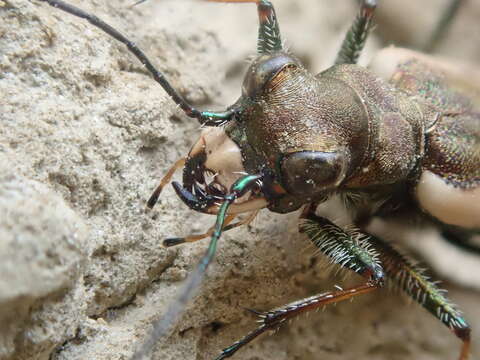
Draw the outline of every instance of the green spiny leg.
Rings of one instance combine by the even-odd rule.
[[[203,1],[230,3],[256,3],[257,5],[259,20],[259,31],[257,48],[258,54],[268,54],[280,51],[283,49],[278,22],[277,19],[274,8],[270,1],[266,0],[205,0]],[[134,6],[145,2],[147,0],[139,0],[132,5]]]
[[[300,225],[300,231],[305,232],[315,246],[331,259],[332,263],[338,264],[345,268],[353,271],[378,285],[383,285],[384,277],[384,273],[381,264],[378,260],[378,255],[374,250],[369,242],[369,235],[362,233],[357,230],[344,230],[328,220],[328,219],[316,216],[312,211],[302,214],[303,221]]]
[[[269,54],[277,52],[283,49],[279,26],[274,8],[270,1],[266,0],[205,0],[212,2],[237,3],[256,3],[259,17],[259,28],[257,48],[257,52],[260,54]]]
[[[287,320],[305,312],[320,308],[326,305],[349,299],[357,295],[368,293],[382,286],[384,281],[384,274],[374,251],[368,243],[368,236],[355,232],[346,232],[328,220],[315,215],[315,204],[308,205],[302,214],[303,222],[300,226],[300,230],[306,233],[312,241],[316,245],[336,263],[361,275],[366,278],[366,282],[358,286],[343,290],[339,290],[320,293],[288,304],[266,312],[251,311],[260,317],[261,325],[241,339],[223,350],[216,360],[220,360],[230,357],[245,345],[267,330],[276,329]]]
[[[348,32],[345,37],[340,50],[335,61],[335,64],[356,64],[366,42],[369,33],[372,27],[372,20],[375,9],[377,5],[377,0],[362,0],[361,3],[360,10]]]
[[[450,0],[450,4],[446,8],[442,14],[433,31],[429,39],[423,49],[424,52],[430,53],[434,51],[444,38],[457,14],[462,5],[467,1],[464,0]]]
[[[451,329],[463,342],[459,360],[464,360],[468,358],[470,343],[470,328],[460,312],[444,295],[444,291],[440,289],[411,262],[397,251],[389,244],[374,236],[357,232],[349,233],[340,229],[326,219],[317,217],[312,212],[315,207],[311,206],[306,215],[302,229],[310,238],[319,249],[332,259],[332,261],[350,269],[366,277],[372,276],[376,269],[383,269],[387,279],[392,281],[410,296]]]
[[[371,236],[369,240],[378,255],[388,279],[392,281],[412,298],[426,309],[454,332],[456,336],[462,340],[463,344],[459,358],[459,360],[467,360],[470,346],[470,327],[463,317],[461,313],[444,295],[444,291],[433,282],[407,258],[394,249],[391,245],[376,237]]]
[[[368,281],[365,284],[347,289],[343,290],[325,292],[293,302],[266,312],[261,312],[254,310],[248,310],[259,316],[261,325],[256,329],[248,334],[240,340],[228,347],[222,350],[222,353],[214,360],[220,360],[228,358],[232,356],[242,347],[247,344],[266,331],[276,329],[287,320],[305,312],[317,309],[325,306],[329,304],[335,303],[349,299],[357,295],[368,293],[380,286]]]

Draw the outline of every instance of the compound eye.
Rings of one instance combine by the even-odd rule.
[[[313,195],[328,189],[338,186],[345,176],[345,157],[343,153],[331,152],[304,151],[291,153],[283,157],[280,164],[281,178],[282,184],[289,193],[301,195]]]
[[[253,98],[259,93],[261,93],[272,79],[283,70],[286,68],[297,67],[295,59],[285,54],[279,54],[274,56],[270,55],[264,55],[254,61],[248,70],[243,82],[242,91],[245,96]]]

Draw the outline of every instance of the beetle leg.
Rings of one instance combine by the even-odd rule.
[[[205,0],[212,2],[237,3],[256,3],[257,5],[259,20],[259,29],[257,47],[257,52],[260,54],[269,54],[283,50],[283,48],[279,26],[274,8],[270,1],[266,0]]]
[[[470,327],[460,312],[444,295],[445,291],[441,289],[432,281],[406,257],[393,248],[391,245],[372,235],[369,240],[376,251],[383,266],[388,279],[390,279],[401,289],[449,328],[463,343],[459,360],[464,360],[468,358],[470,343]]]
[[[260,54],[269,54],[283,50],[283,47],[278,22],[274,8],[270,1],[266,0],[205,0],[203,1],[230,3],[256,3],[259,17],[259,32],[257,46],[257,52]],[[147,0],[138,0],[131,6],[135,6],[145,2]],[[50,1],[48,0],[40,0],[43,1]]]
[[[370,235],[357,230],[347,231],[342,229],[327,219],[315,215],[314,208],[310,208],[309,211],[304,211],[301,216],[300,231],[305,232],[315,246],[323,253],[330,258],[332,262],[353,271],[362,276],[375,282],[381,287],[384,282],[384,272],[377,251],[373,249],[369,241]]]
[[[188,242],[194,242],[205,238],[212,235],[215,227],[211,227],[206,233],[198,235],[191,235],[186,237],[180,238],[168,238],[163,241],[163,246],[168,247],[174,246]],[[248,224],[255,218],[258,213],[258,210],[252,212],[249,216],[235,223],[231,224],[229,223],[235,219],[236,215],[228,215],[225,220],[225,225],[227,225],[223,227],[223,232],[230,230],[243,225]]]
[[[356,231],[345,231],[326,219],[315,215],[315,204],[310,204],[304,210],[301,217],[304,221],[300,225],[300,230],[306,233],[314,244],[335,263],[354,271],[367,279],[365,284],[349,289],[319,294],[281,307],[268,312],[254,312],[261,317],[261,325],[241,339],[222,351],[220,356],[215,359],[220,360],[230,357],[244,345],[248,343],[265,331],[275,329],[286,320],[299,314],[328,304],[338,302],[360,294],[368,293],[383,285],[385,277],[392,280],[398,286],[451,329],[463,342],[459,360],[467,360],[470,347],[470,328],[460,313],[445,297],[442,291],[406,258],[387,243],[376,237],[369,234]]]
[[[459,360],[467,360],[470,346],[470,328],[459,310],[444,296],[444,292],[407,258],[396,250],[389,244],[379,238],[365,233],[363,238],[357,238],[358,246],[350,242],[354,239],[346,237],[347,233],[325,219],[317,217],[314,213],[315,206],[311,205],[304,214],[306,221],[302,227],[314,244],[335,262],[340,264],[364,276],[370,273],[374,268],[363,252],[367,251],[376,263],[381,264],[386,277],[451,329],[463,342]],[[328,232],[338,232],[337,237],[329,236]]]
[[[237,214],[249,212],[262,209],[268,206],[269,202],[265,197],[255,197],[241,203],[237,204],[232,204],[229,208],[227,212],[229,214]],[[207,210],[209,214],[218,214],[220,206],[216,204]]]
[[[323,307],[329,304],[335,303],[349,299],[356,295],[365,294],[377,289],[377,284],[370,282],[365,283],[365,284],[347,289],[321,293],[283,306],[266,312],[260,312],[253,310],[249,310],[260,317],[261,326],[254,330],[238,341],[221,351],[223,352],[214,360],[221,360],[230,357],[243,346],[247,344],[266,331],[278,329],[277,328],[287,320],[302,313]]]
[[[190,299],[194,296],[206,273],[208,267],[215,255],[218,241],[223,231],[227,215],[228,208],[238,199],[257,186],[263,175],[245,175],[238,179],[230,188],[229,193],[225,195],[222,203],[219,209],[209,245],[206,252],[195,269],[189,277],[177,300],[170,305],[163,317],[156,321],[153,325],[153,329],[145,342],[137,349],[132,357],[133,360],[140,360],[152,349],[156,342],[160,337],[164,336],[181,313]]]
[[[433,31],[429,39],[424,46],[423,51],[427,53],[432,53],[435,49],[441,42],[444,38],[458,12],[461,7],[465,2],[465,0],[450,0],[450,4],[446,8],[442,14]]]
[[[235,115],[235,110],[232,109],[221,112],[200,111],[187,102],[171,85],[162,73],[157,70],[142,50],[138,48],[136,44],[127,38],[117,30],[96,16],[60,0],[39,0],[47,3],[53,7],[60,9],[70,14],[86,20],[90,23],[126,46],[129,51],[142,63],[154,79],[166,92],[172,99],[183,111],[186,115],[192,118],[196,118],[202,125],[219,126],[230,120]]]
[[[362,0],[359,12],[345,37],[340,50],[335,61],[335,64],[356,64],[366,42],[369,33],[372,28],[372,20],[375,9],[377,5],[377,0]]]
[[[266,312],[251,311],[257,314],[260,318],[261,325],[241,339],[225,349],[215,360],[220,360],[230,357],[242,347],[266,331],[276,329],[287,320],[302,313],[316,309],[332,303],[336,303],[353,297],[357,295],[368,293],[382,286],[384,282],[384,272],[377,259],[377,255],[368,242],[368,234],[360,239],[357,233],[348,233],[326,219],[314,215],[315,203],[307,206],[301,216],[304,220],[300,227],[309,236],[313,243],[336,263],[361,275],[366,278],[366,283],[347,289],[321,293],[283,306]]]

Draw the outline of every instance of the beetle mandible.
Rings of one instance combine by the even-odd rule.
[[[42,0],[53,6],[85,19],[126,45],[184,112],[206,127],[186,157],[176,162],[147,202],[151,208],[176,170],[183,166],[183,183],[173,182],[174,189],[183,202],[193,210],[216,215],[215,225],[205,235],[165,239],[164,246],[172,246],[210,236],[210,245],[180,295],[179,299],[155,325],[151,336],[133,357],[140,358],[149,350],[156,339],[168,330],[201,282],[215,254],[217,243],[223,232],[250,221],[260,209],[267,208],[272,212],[287,213],[302,208],[300,230],[333,262],[362,276],[365,281],[351,288],[320,293],[266,312],[258,312],[261,321],[258,328],[221,352],[217,360],[230,357],[244,345],[266,331],[276,329],[287,320],[308,311],[373,291],[390,280],[452,330],[463,343],[458,359],[467,360],[470,344],[470,327],[459,311],[433,282],[389,244],[365,230],[372,218],[400,216],[415,207],[419,215],[430,219],[446,229],[459,229],[473,235],[480,227],[480,209],[476,200],[480,199],[480,115],[474,107],[474,101],[442,78],[439,67],[428,57],[397,50],[386,51],[382,56],[394,58],[387,69],[378,66],[368,70],[355,65],[371,28],[376,0],[361,1],[359,13],[346,36],[334,66],[315,76],[307,72],[298,59],[284,49],[277,19],[272,3],[266,0],[212,0],[208,1],[236,3],[256,3],[260,22],[257,49],[258,55],[252,62],[244,79],[241,97],[224,111],[200,111],[188,103],[155,68],[142,51],[120,33],[96,17],[61,1]],[[340,197],[348,208],[354,228],[344,228],[316,214],[316,206],[335,196]],[[237,214],[250,213],[246,220],[233,222]]]

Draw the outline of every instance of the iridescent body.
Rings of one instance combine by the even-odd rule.
[[[366,227],[374,217],[419,217],[446,230],[462,228],[465,234],[478,233],[480,226],[480,128],[479,99],[470,94],[479,87],[465,79],[456,83],[446,64],[435,63],[431,58],[405,51],[382,52],[379,61],[368,70],[355,64],[371,28],[376,0],[363,0],[358,15],[346,36],[334,66],[317,75],[310,74],[293,55],[283,49],[278,22],[272,4],[266,0],[209,0],[220,2],[252,2],[257,4],[259,23],[258,55],[247,71],[239,100],[223,112],[199,111],[185,101],[133,43],[101,20],[61,1],[44,0],[51,5],[87,20],[126,45],[187,115],[213,127],[205,129],[184,160],[180,159],[166,175],[148,202],[148,207],[153,207],[164,185],[168,183],[177,168],[184,166],[182,183],[172,183],[178,195],[191,209],[216,215],[216,223],[205,235],[166,239],[163,245],[171,246],[211,236],[207,252],[188,280],[178,299],[154,326],[151,335],[134,356],[137,360],[150,351],[156,340],[167,332],[194,294],[215,254],[217,243],[223,232],[251,220],[230,223],[238,213],[253,213],[265,207],[274,212],[287,213],[302,208],[300,230],[333,262],[362,276],[365,280],[356,287],[320,293],[266,312],[255,312],[261,317],[260,326],[240,340],[222,351],[217,360],[229,357],[264,331],[275,329],[288,319],[306,311],[373,291],[389,281],[395,284],[452,330],[463,343],[459,359],[467,360],[470,343],[470,328],[460,311],[445,297],[444,293],[407,258],[381,239],[367,232]],[[336,195],[342,198],[351,216],[351,226],[343,228],[316,213],[317,205]]]

